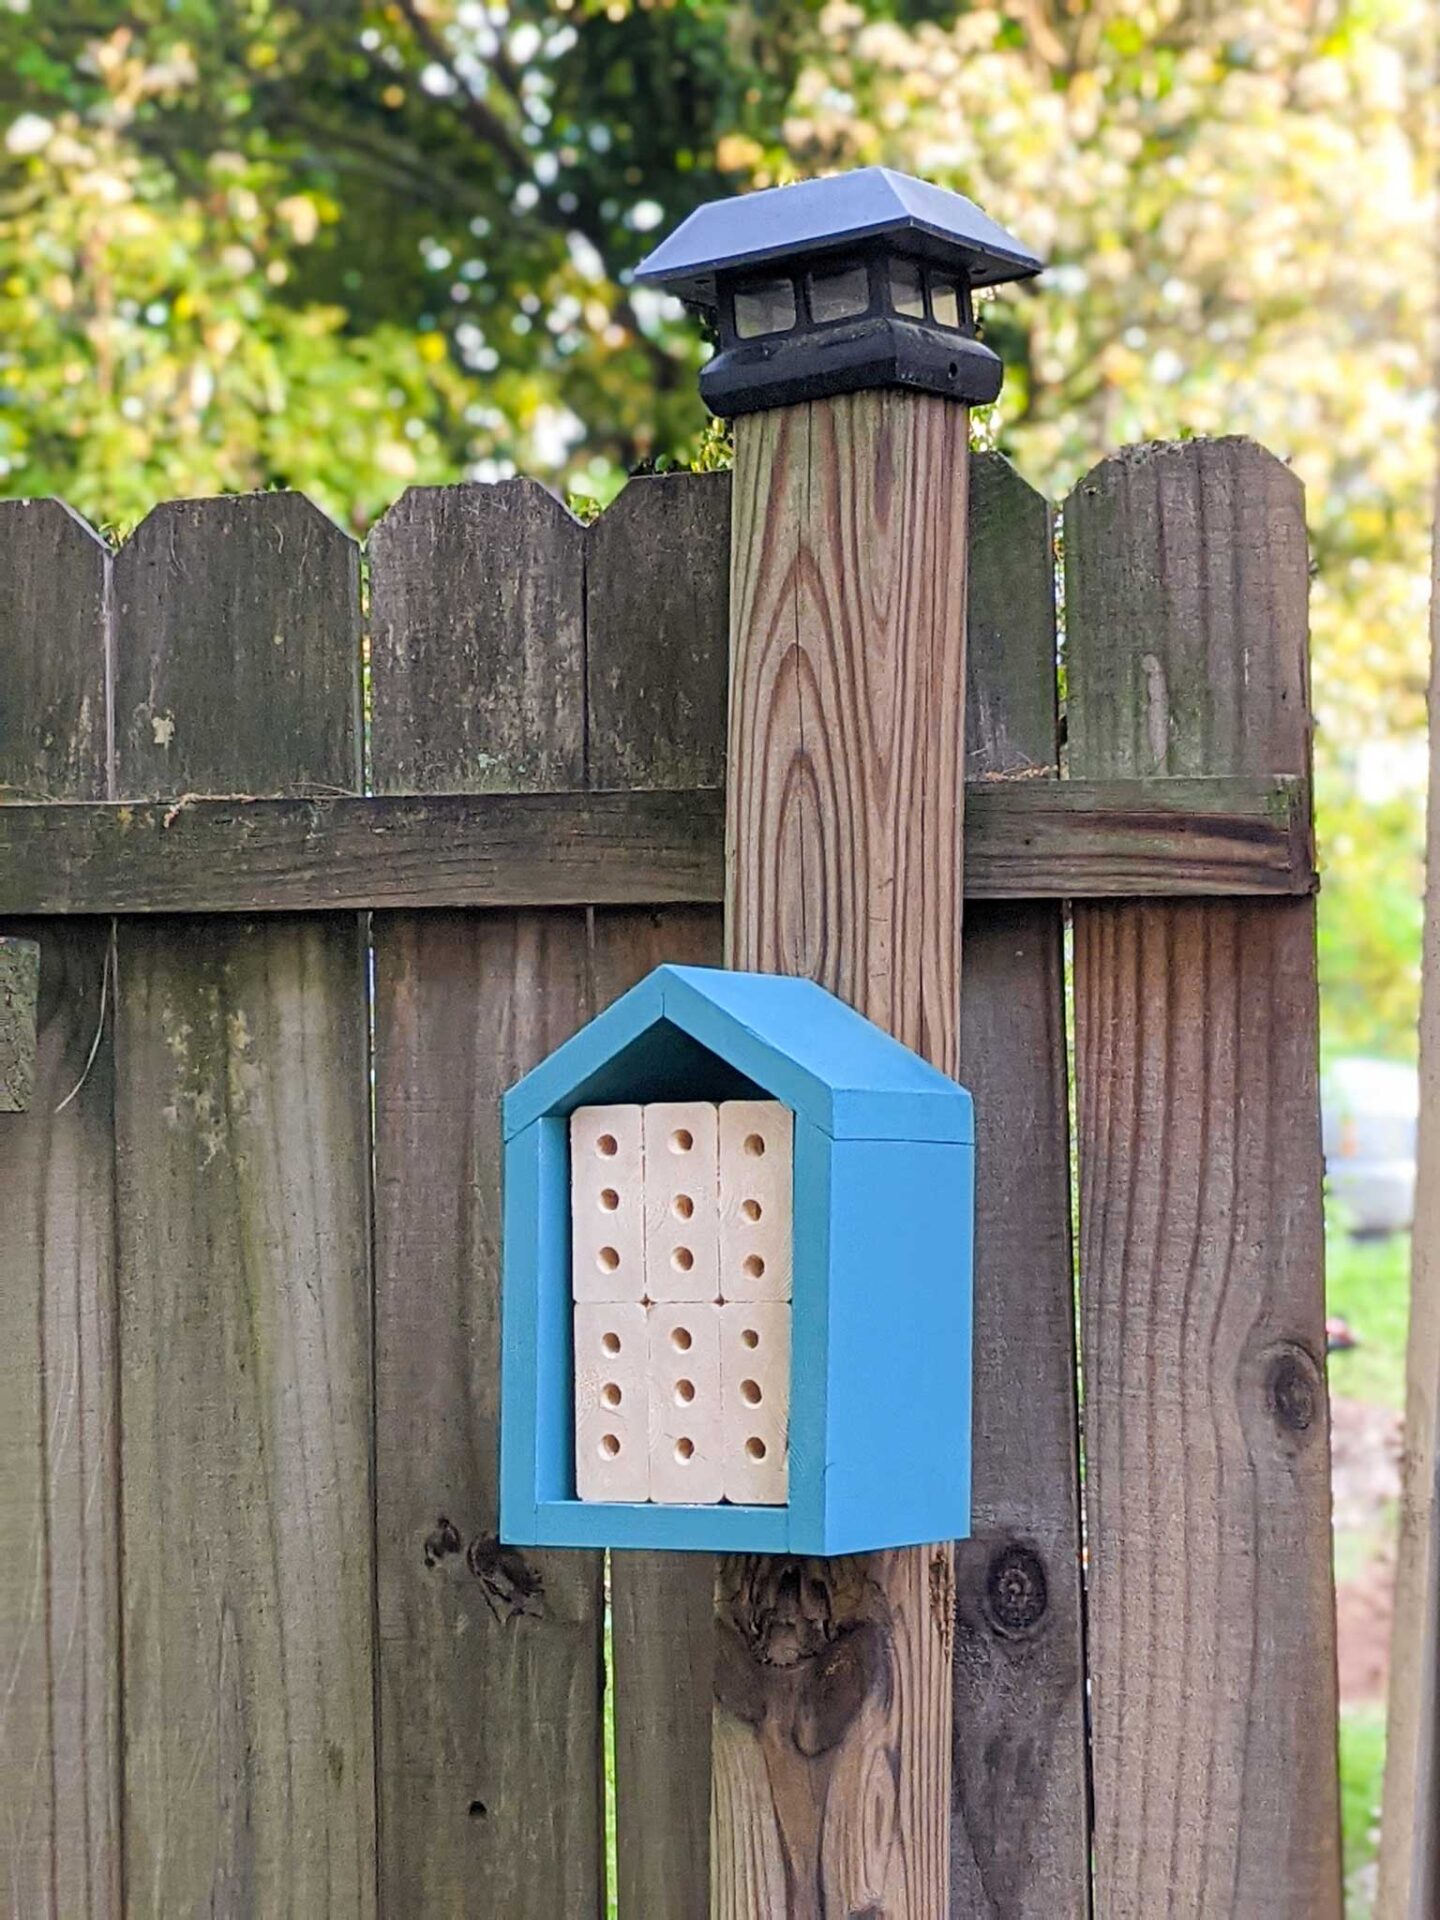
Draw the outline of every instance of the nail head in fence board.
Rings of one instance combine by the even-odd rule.
[[[587,533],[588,754],[592,780],[601,785],[628,780],[643,788],[718,787],[723,780],[728,662],[728,590],[731,475],[727,473],[634,479]],[[616,1758],[616,1807],[619,1913],[651,1920],[707,1920],[709,1913],[709,1828],[714,1562],[709,1554],[627,1551],[610,1557]],[[663,961],[718,965],[723,951],[719,906],[657,913],[607,910],[593,914],[595,1006],[603,1007]]]
[[[12,926],[6,931],[43,939],[35,1076],[28,1113],[0,1118],[0,1191],[6,1195],[6,1227],[0,1245],[0,1668],[6,1677],[0,1752],[0,1880],[14,1913],[119,1920],[120,1894],[118,1498],[115,1391],[115,1300],[110,1028],[101,1024],[108,925]],[[0,502],[0,799],[97,800],[106,796],[106,552],[87,524],[55,500]]]
[[[1334,1627],[1330,1529],[1313,903],[1298,901],[1077,906],[1075,960],[1092,1708],[1097,1908],[1116,1919],[1178,1909],[1321,1920],[1340,1913]],[[1065,509],[1071,760],[1081,775],[1308,772],[1307,547],[1299,482],[1259,446],[1232,440],[1129,450],[1082,480]]]
[[[869,392],[749,416],[737,422],[733,506],[727,964],[811,976],[951,1074],[958,1068],[968,410],[939,398]],[[728,1557],[718,1576],[713,1920],[753,1920],[758,1889],[792,1888],[794,1917],[882,1909],[891,1920],[935,1920],[948,1902],[953,1567],[949,1546],[820,1563]],[[775,1609],[779,1581],[795,1582],[803,1617],[797,1631],[841,1638],[854,1653],[832,1699],[803,1698],[778,1640],[797,1630],[793,1605]]]
[[[116,1075],[122,1398],[126,1879],[129,1900],[155,1913],[231,1909],[367,1915],[375,1910],[371,1496],[371,1360],[365,986],[358,925],[347,915],[264,922],[122,924],[118,935]],[[123,793],[359,786],[359,570],[356,546],[301,496],[276,494],[169,504],[152,512],[115,559],[117,779]]]
[[[1432,562],[1430,720],[1430,775],[1427,827],[1427,870],[1420,1048],[1421,1101],[1418,1140],[1400,1533],[1387,1721],[1384,1801],[1375,1920],[1422,1920],[1440,1905],[1440,1470],[1440,1211],[1440,497],[1438,493]]]
[[[956,1547],[955,1725],[950,1914],[959,1920],[1083,1920],[1089,1911],[1088,1765],[1086,1745],[1064,980],[1064,911],[1057,902],[966,902],[960,1077],[975,1097],[977,1133],[973,1536]],[[1037,793],[1058,780],[1053,541],[1050,506],[998,455],[972,458],[966,716],[968,774]],[[967,795],[967,871],[974,843]]]
[[[589,1017],[587,926],[584,911],[375,915],[377,1517],[382,1911],[595,1919],[602,1904],[601,1694],[602,1556],[593,1553],[523,1552],[498,1546],[500,1093]],[[532,481],[409,492],[371,537],[373,784],[381,793],[406,789],[525,790],[583,785],[583,528]]]
[[[39,942],[0,935],[0,1113],[23,1113],[29,1108],[34,1090],[36,1055],[39,981]]]

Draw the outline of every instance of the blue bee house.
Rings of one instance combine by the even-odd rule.
[[[501,1484],[501,1534],[506,1543],[832,1555],[964,1537],[969,1533],[974,1112],[967,1092],[830,993],[807,980],[663,965],[544,1061],[505,1095]],[[793,1115],[793,1278],[790,1308],[788,1482],[784,1504],[662,1504],[576,1497],[575,1366],[572,1329],[570,1115],[616,1102],[776,1101]]]

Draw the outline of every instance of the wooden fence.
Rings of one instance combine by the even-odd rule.
[[[166,504],[114,553],[58,503],[0,504],[0,935],[40,944],[40,1027],[32,1072],[6,1006],[24,1111],[0,1117],[0,1900],[14,1916],[366,1915],[588,1920],[605,1912],[605,1638],[612,1621],[619,1913],[626,1920],[701,1920],[707,1911],[715,1566],[706,1556],[613,1555],[544,1552],[496,1541],[500,1091],[658,960],[719,960],[730,524],[728,475],[638,479],[589,527],[528,481],[408,493],[360,548],[296,495]],[[956,1554],[951,1916],[1334,1920],[1339,1897],[1302,498],[1291,475],[1260,448],[1228,440],[1118,454],[1084,479],[1064,510],[1066,777],[1061,777],[1052,512],[1001,460],[973,466],[963,1067],[980,1116],[974,1536]],[[1065,969],[1066,900],[1073,901],[1081,1364],[1077,1370]],[[772,1606],[791,1608],[805,1569],[778,1565]]]

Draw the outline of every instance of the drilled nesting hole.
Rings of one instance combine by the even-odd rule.
[[[672,1211],[677,1218],[688,1221],[693,1217],[695,1209],[693,1199],[688,1195],[682,1193],[675,1196],[672,1202]]]
[[[749,1223],[756,1223],[761,1219],[763,1210],[760,1202],[753,1199],[746,1199],[741,1206],[742,1217]]]
[[[618,1209],[620,1202],[618,1191],[611,1188],[604,1188],[599,1195],[599,1206],[602,1211],[613,1212]]]
[[[674,1451],[677,1462],[688,1463],[694,1455],[695,1449],[693,1440],[686,1437],[680,1437],[676,1442]]]
[[[682,1326],[676,1326],[672,1331],[670,1336],[672,1344],[677,1351],[685,1352],[690,1350],[693,1343],[692,1336],[689,1330]]]
[[[618,1150],[618,1144],[614,1135],[607,1133],[599,1135],[596,1141],[596,1151],[599,1156],[607,1158],[615,1156]]]
[[[606,1383],[602,1389],[600,1397],[603,1405],[611,1410],[619,1407],[623,1399],[622,1391],[616,1383]]]
[[[678,1272],[687,1273],[693,1269],[694,1263],[694,1254],[689,1248],[681,1246],[674,1249],[671,1256],[672,1267]]]
[[[746,1348],[753,1349],[757,1348],[759,1344],[759,1334],[754,1328],[744,1328],[741,1334],[741,1341]]]
[[[693,1136],[689,1130],[681,1128],[675,1130],[670,1136],[669,1145],[671,1152],[677,1154],[684,1154],[689,1152],[694,1145]]]
[[[607,1432],[600,1438],[599,1451],[602,1457],[608,1459],[614,1459],[619,1453],[621,1449],[621,1444],[618,1436]]]
[[[766,1269],[766,1263],[760,1255],[750,1255],[743,1261],[743,1271],[749,1278],[757,1280],[763,1277]]]
[[[740,1390],[741,1396],[748,1405],[753,1406],[759,1405],[763,1397],[761,1388],[755,1380],[747,1379],[741,1382]]]
[[[752,1461],[757,1462],[763,1461],[767,1455],[766,1443],[758,1437],[752,1437],[746,1441],[746,1454]]]
[[[696,1394],[696,1388],[691,1380],[683,1378],[676,1381],[674,1392],[675,1402],[680,1405],[688,1405],[694,1401]]]
[[[757,1133],[751,1133],[744,1140],[743,1149],[746,1154],[752,1157],[763,1157],[766,1151],[766,1144],[763,1136]]]
[[[620,1257],[616,1248],[609,1246],[599,1248],[596,1258],[598,1268],[603,1272],[608,1274],[613,1273],[617,1270],[620,1263]]]
[[[603,1351],[610,1356],[618,1355],[621,1350],[621,1339],[615,1332],[608,1331],[602,1335],[601,1344]]]

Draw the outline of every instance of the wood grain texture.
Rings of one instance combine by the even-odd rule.
[[[586,532],[587,747],[590,785],[595,788],[679,789],[723,786],[728,662],[728,586],[731,475],[718,473],[642,477],[630,481],[610,508]]]
[[[604,1896],[601,1734],[602,1556],[590,1553],[524,1552],[498,1546],[500,1093],[589,1017],[589,932],[583,911],[376,916],[376,1317],[381,1903],[386,1913],[494,1916],[496,1920],[598,1920]],[[375,787],[382,792],[413,786],[495,792],[584,787],[584,532],[553,498],[528,481],[498,486],[408,493],[371,537]]]
[[[138,1912],[361,1916],[375,1911],[372,1664],[371,1385],[366,1038],[362,950],[353,916],[200,925],[163,921],[120,928],[117,967],[116,1107],[122,1367],[126,1901]],[[148,516],[114,562],[118,789],[145,795],[359,786],[359,568],[355,546],[299,496],[276,494],[164,506]]]
[[[956,1547],[956,1634],[950,1912],[954,1920],[1082,1920],[1089,1912],[1088,1752],[1086,1739],[1064,979],[1064,913],[1056,903],[969,903],[967,888],[960,1077],[975,1097],[977,1124],[973,1533]],[[966,868],[974,857],[973,781],[992,774],[1009,790],[1040,796],[1059,781],[1052,515],[1048,505],[997,455],[972,460],[968,623]]]
[[[1340,1913],[1337,1785],[1313,905],[1301,902],[1086,905],[1075,912],[1078,1101],[1097,1910],[1111,1920],[1177,1913],[1320,1920]],[[1301,488],[1278,460],[1243,441],[1132,449],[1082,480],[1065,508],[1071,761],[1085,775],[1308,773],[1307,556]]]
[[[935,397],[873,392],[753,415],[737,423],[733,503],[726,956],[729,965],[812,976],[951,1074],[958,1071],[964,732],[968,411]],[[718,1573],[711,1912],[717,1920],[883,1913],[887,1920],[933,1920],[948,1909],[954,1599],[952,1549],[942,1546],[830,1562],[727,1558]]]
[[[633,481],[587,533],[588,755],[592,780],[604,785],[626,781],[647,789],[718,787],[723,782],[729,626],[730,475],[680,475]],[[628,1551],[610,1556],[616,1769],[618,1904],[622,1920],[704,1920],[709,1910],[709,1828],[714,1569],[712,1555]],[[600,1009],[661,962],[720,964],[723,926],[717,906],[659,913],[599,911],[594,914],[593,998]]]
[[[1432,565],[1430,719],[1431,765],[1427,828],[1427,873],[1420,1045],[1421,1104],[1419,1122],[1399,1551],[1391,1651],[1384,1796],[1376,1920],[1427,1920],[1440,1906],[1440,515],[1438,511]]]
[[[190,798],[157,804],[11,804],[0,810],[0,913],[18,915],[290,912],[368,908],[630,906],[718,903],[723,897],[724,795],[718,787],[683,786],[670,791],[241,799]],[[1315,890],[1306,782],[1288,778],[1177,779],[1103,782],[1036,780],[1023,771],[967,781],[967,899],[1294,894]]]
[[[34,1093],[39,984],[39,942],[0,935],[0,1113],[27,1111]]]
[[[0,1251],[0,1908],[31,1920],[119,1920],[121,1896],[118,1525],[111,1039],[104,1013],[108,926],[79,920],[68,927],[11,925],[6,931],[43,942],[36,1054],[28,1113],[0,1113],[0,1192],[7,1197]],[[38,799],[93,800],[106,796],[107,555],[86,524],[55,501],[0,503],[0,803],[20,793]]]
[[[411,489],[384,515],[369,544],[384,573],[372,597],[371,640],[375,687],[372,753],[377,793],[564,791],[580,783],[584,761],[584,642],[583,575],[578,565],[554,565],[561,551],[577,552],[584,536],[564,506],[538,482],[521,478],[497,487],[475,485]]]

